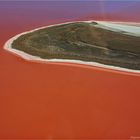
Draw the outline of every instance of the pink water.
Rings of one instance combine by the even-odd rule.
[[[42,26],[66,21],[68,19],[62,19],[58,18],[52,19],[46,16],[46,20],[42,15],[38,21],[35,17],[31,19],[24,18],[24,12],[27,18],[29,14],[26,10],[8,11],[5,7],[1,11],[0,31],[0,105],[0,138],[45,138],[56,139],[54,138],[73,139],[103,138],[110,139],[116,138],[121,139],[128,139],[132,136],[140,136],[140,111],[139,113],[140,105],[140,75],[115,71],[94,67],[63,63],[59,64],[53,63],[43,64],[28,62],[2,49],[4,44],[10,37],[11,37],[21,32]]]

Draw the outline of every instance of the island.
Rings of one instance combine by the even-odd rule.
[[[12,49],[18,50],[33,56],[40,57],[38,58],[49,60],[53,59],[74,60],[79,60],[83,62],[96,62],[101,64],[108,65],[130,69],[136,70],[140,70],[140,36],[122,30],[111,28],[105,26],[101,26],[100,23],[93,21],[89,22],[85,22],[79,21],[81,22],[73,22],[51,26],[32,31],[21,35],[14,40],[11,45]]]

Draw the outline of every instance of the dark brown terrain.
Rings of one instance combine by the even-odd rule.
[[[13,42],[12,47],[16,49],[20,50],[32,55],[42,57],[40,58],[47,59],[57,58],[60,59],[72,59],[76,60],[89,61],[98,62],[104,64],[116,66],[133,69],[140,69],[140,37],[133,36],[131,35],[125,34],[125,32],[117,32],[105,29],[98,27],[96,22],[89,23],[83,22],[74,22],[76,23],[71,23],[54,26],[38,30],[31,33],[28,33],[19,37],[18,39]]]

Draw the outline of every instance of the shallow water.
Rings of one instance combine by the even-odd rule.
[[[0,1],[0,13],[1,17],[0,24],[0,30],[1,34],[0,39],[0,112],[0,138],[48,138],[52,139],[57,138],[102,138],[124,138],[128,139],[132,136],[140,136],[140,115],[139,111],[140,105],[139,98],[140,100],[140,89],[139,85],[140,81],[140,74],[121,73],[101,68],[78,65],[74,64],[62,64],[51,63],[47,64],[28,62],[2,49],[4,44],[9,38],[10,38],[18,33],[33,29],[37,27],[63,22],[68,20],[68,17],[73,18],[69,8],[68,10],[69,4],[64,9],[61,3],[50,6],[48,3],[42,4],[44,8],[36,6],[32,3],[16,4],[7,4],[2,5]],[[85,12],[91,5],[90,3],[85,9]],[[78,7],[71,6],[71,10]],[[66,16],[61,17],[63,12]],[[81,12],[76,14],[82,16]],[[50,7],[51,6],[51,10],[46,6]]]
[[[100,22],[100,25],[104,27],[104,26],[107,27],[109,28],[107,29],[111,28],[109,29],[113,29],[117,31],[118,30],[123,31],[127,33],[134,34],[132,35],[140,36],[140,27],[128,25],[123,25],[114,23],[104,22]]]

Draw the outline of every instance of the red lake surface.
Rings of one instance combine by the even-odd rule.
[[[13,36],[19,33],[39,27],[49,25],[56,23],[61,23],[65,21],[72,21],[82,17],[86,17],[92,13],[92,9],[91,4],[96,7],[96,3],[77,4],[60,2],[62,3],[41,2],[43,3],[21,2],[0,2],[0,138],[11,139],[17,138],[24,139],[30,138],[49,139],[128,139],[137,137],[137,140],[140,136],[140,74],[135,74],[111,70],[95,67],[82,65],[61,63],[49,63],[47,64],[31,62],[27,61],[8,52],[3,49],[3,46],[6,41]],[[82,7],[87,12],[84,16]],[[134,5],[133,1],[129,6]],[[97,14],[97,10],[93,12]],[[135,21],[139,21],[138,17]],[[102,15],[99,20],[102,20]]]

